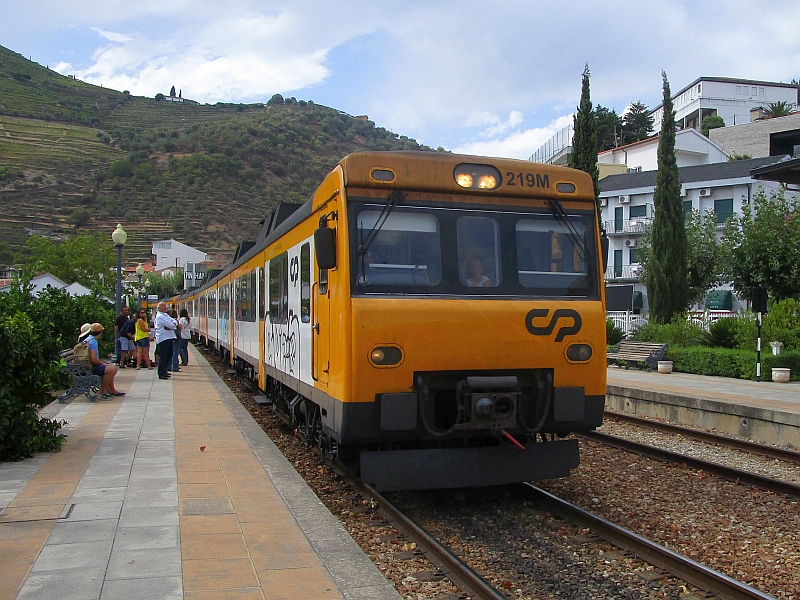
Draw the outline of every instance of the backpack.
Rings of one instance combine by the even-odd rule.
[[[129,319],[122,327],[119,333],[120,337],[127,337],[128,334],[135,334],[136,320],[134,319]]]
[[[80,342],[73,347],[73,355],[71,364],[83,366],[90,369],[92,367],[90,359],[90,348],[88,343]]]

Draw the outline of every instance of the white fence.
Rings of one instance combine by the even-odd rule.
[[[628,336],[639,327],[648,322],[647,315],[635,314],[629,311],[607,311],[607,318],[612,320],[615,326],[622,330]],[[704,311],[689,313],[688,318],[690,321],[708,330],[711,324],[722,318],[737,317],[742,314],[729,311]]]
[[[629,336],[633,331],[647,322],[646,316],[639,314],[635,314],[630,311],[607,311],[607,318],[612,320],[615,326],[625,332],[626,336]]]

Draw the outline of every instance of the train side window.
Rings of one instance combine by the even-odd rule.
[[[311,268],[310,244],[306,243],[301,246],[300,257],[301,294],[300,308],[301,312],[301,320],[304,324],[310,322],[310,300]]]
[[[459,276],[462,285],[469,287],[497,287],[501,281],[501,273],[499,227],[498,223],[495,219],[487,217],[466,216],[458,218],[457,225],[457,237]]]
[[[269,261],[269,283],[270,321],[273,323],[288,323],[288,317],[289,270],[288,261],[288,253],[285,252]]]
[[[216,291],[214,291],[208,294],[208,318],[215,319],[217,318],[217,308]]]

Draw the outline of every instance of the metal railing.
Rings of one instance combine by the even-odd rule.
[[[643,270],[641,266],[637,264],[632,265],[609,265],[606,270],[605,275],[606,280],[624,279],[627,280],[640,280]]]
[[[648,322],[646,315],[636,314],[630,311],[607,311],[607,318],[612,320],[615,326],[623,331],[628,337],[636,329]]]
[[[604,221],[604,227],[609,235],[620,234],[641,234],[645,233],[652,223],[653,219],[648,217],[637,217],[625,220],[610,220]]]

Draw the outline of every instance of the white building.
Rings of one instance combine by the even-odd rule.
[[[160,271],[164,269],[175,268],[184,268],[187,262],[197,263],[207,261],[207,255],[203,252],[173,239],[153,242],[152,247],[152,253],[155,258],[155,270]]]
[[[720,146],[695,129],[687,129],[676,132],[675,149],[678,167],[708,164],[728,161],[729,156]],[[613,164],[626,165],[630,171],[647,171],[656,170],[658,166],[657,152],[660,136],[655,136],[650,138],[605,151],[598,154],[598,164]]]
[[[750,110],[760,107],[764,107],[771,103],[782,101],[796,105],[800,99],[798,85],[751,80],[728,78],[701,77],[672,96],[676,125],[682,129],[689,128],[700,129],[704,118],[715,115],[722,117],[727,127],[750,122]],[[659,105],[650,112],[654,120],[653,131],[660,131],[663,114],[663,106]]]
[[[48,273],[45,273],[31,278],[30,283],[32,287],[31,293],[38,296],[41,292],[47,288],[63,289],[73,296],[78,296],[91,295],[91,290],[76,282],[69,284]],[[10,291],[11,285],[0,286],[0,293]]]
[[[608,284],[633,283],[635,292],[642,292],[645,310],[647,306],[647,292],[640,280],[639,253],[642,236],[652,223],[654,212],[653,200],[657,170],[651,170],[608,176],[600,181],[601,218],[610,240],[608,267],[604,278]],[[751,175],[751,170],[778,162],[784,157],[763,157],[755,159],[726,162],[695,166],[679,167],[679,175],[685,213],[694,208],[702,213],[712,209],[717,215],[718,229],[720,233],[726,219],[735,213],[739,215],[743,203],[749,203],[761,185],[767,193],[779,187],[778,183],[767,181],[757,181]]]

